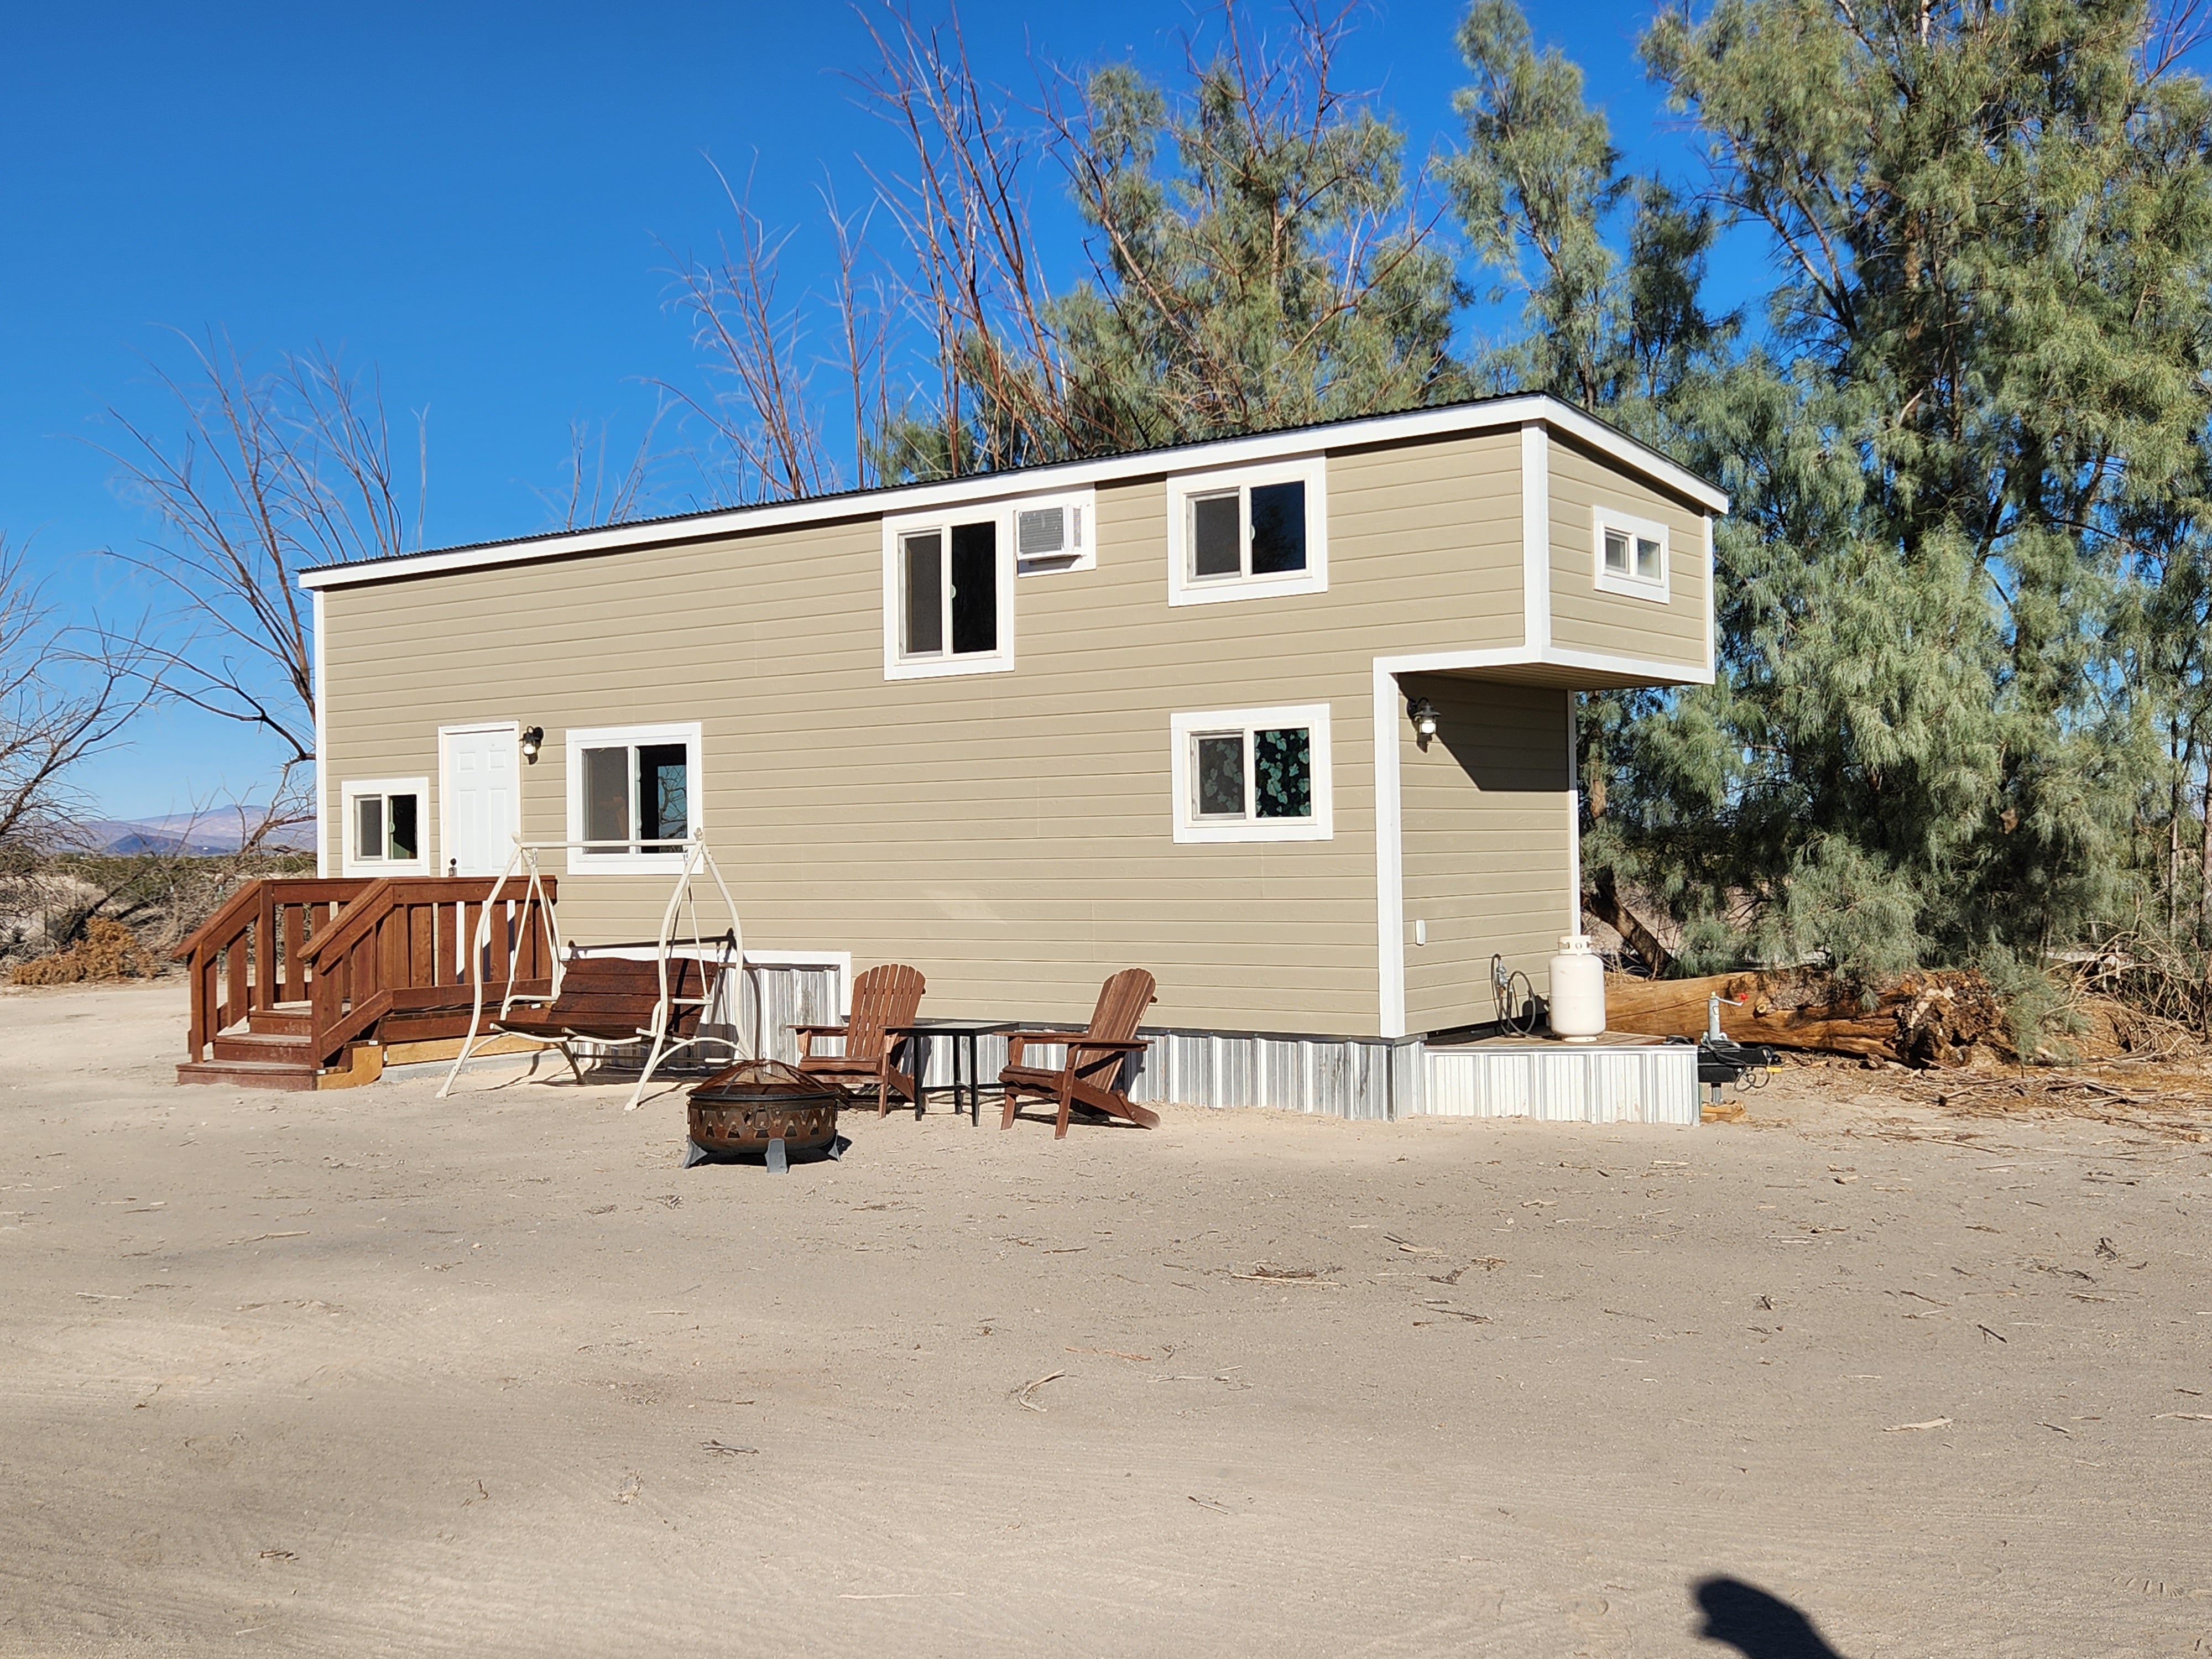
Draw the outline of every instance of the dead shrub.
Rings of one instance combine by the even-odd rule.
[[[153,976],[161,965],[125,924],[106,918],[94,918],[87,924],[83,937],[67,949],[17,965],[11,973],[12,983],[27,986],[52,986],[89,982],[106,982]]]

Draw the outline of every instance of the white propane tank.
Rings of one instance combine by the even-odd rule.
[[[1550,1026],[1553,1035],[1571,1042],[1591,1042],[1606,1030],[1603,961],[1591,951],[1589,936],[1576,934],[1561,937],[1559,952],[1550,959]]]

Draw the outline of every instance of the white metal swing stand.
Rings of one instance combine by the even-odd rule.
[[[731,896],[703,836],[680,842],[683,859],[654,945],[659,990],[649,1026],[635,1035],[651,1039],[647,1059],[624,1111],[635,1110],[659,1064],[679,1048],[722,1042],[739,1059],[747,1058],[742,1037],[694,1036],[668,1041],[677,1009],[697,1007],[703,1023],[722,976],[708,968],[737,968],[740,981],[726,994],[732,997],[730,1030],[738,1031],[742,1024],[744,953],[741,922]],[[496,1029],[516,1005],[550,1007],[560,997],[567,967],[556,913],[543,886],[538,855],[544,851],[635,852],[636,843],[583,841],[526,842],[517,840],[510,859],[482,907],[467,969],[473,997],[469,1031],[437,1097],[447,1097],[465,1062],[501,1036],[520,1036],[545,1048],[559,1048],[580,1082],[581,1075],[568,1046],[580,1038],[485,1030],[483,972],[494,916],[506,884],[520,873],[525,878],[522,899],[526,912],[533,900],[545,931],[552,963],[548,994],[517,994],[515,968],[520,952],[509,945],[507,981],[491,1024]],[[691,925],[689,943],[702,978],[698,997],[672,997],[669,967],[679,913],[689,905]],[[710,957],[700,925],[694,878],[702,872],[711,877],[728,916],[729,928],[712,940],[720,954]]]

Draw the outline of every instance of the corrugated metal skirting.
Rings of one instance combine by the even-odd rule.
[[[1139,1062],[1129,1085],[1131,1098],[1149,1103],[1170,1102],[1212,1107],[1262,1107],[1355,1120],[1386,1121],[1416,1111],[1420,1079],[1419,1042],[1167,1030],[1154,1036],[1152,1047]]]
[[[1468,1117],[1523,1116],[1553,1121],[1634,1122],[1695,1125],[1700,1121],[1696,1048],[1687,1045],[1569,1047],[1498,1044],[1428,1049],[1426,1115]]]
[[[744,1047],[755,1056],[793,1062],[799,1056],[799,1045],[790,1029],[793,1024],[834,1024],[840,1022],[838,969],[830,966],[749,963],[744,976],[743,1000],[732,1033],[726,990],[736,976],[726,974],[718,978],[715,1001],[702,1027],[711,1033],[744,1036]]]
[[[1133,1062],[1124,1082],[1132,1097],[1143,1103],[1262,1108],[1364,1121],[1386,1121],[1417,1115],[1471,1117],[1525,1116],[1545,1121],[1697,1124],[1700,1116],[1695,1049],[1687,1046],[1590,1047],[1506,1044],[1429,1048],[1418,1039],[1395,1041],[1148,1030],[1152,1048]],[[751,1050],[789,1062],[798,1057],[793,1024],[837,1023],[839,975],[834,967],[749,964],[737,1029],[753,1039]],[[953,1042],[941,1036],[927,1041],[923,1074],[931,1089],[949,1088],[953,1080]],[[976,1074],[991,1083],[1006,1062],[1006,1038],[985,1033],[976,1039]],[[1030,1045],[1028,1063],[1056,1066],[1065,1052],[1057,1047]],[[718,1001],[708,1029],[731,1031],[726,1003]],[[819,1045],[822,1052],[836,1052],[835,1041]]]

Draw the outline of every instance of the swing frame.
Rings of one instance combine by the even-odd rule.
[[[649,1025],[635,1032],[638,1039],[651,1039],[647,1061],[623,1110],[636,1110],[659,1064],[678,1049],[719,1042],[731,1048],[734,1060],[748,1058],[742,1031],[743,975],[745,970],[742,926],[736,906],[703,836],[696,836],[678,844],[684,856],[653,945],[659,989]],[[472,988],[470,1028],[436,1097],[447,1098],[465,1064],[484,1045],[501,1036],[516,1036],[560,1051],[579,1084],[583,1078],[570,1044],[608,1040],[569,1036],[553,1037],[501,1029],[509,1012],[518,1005],[550,1008],[559,1000],[568,965],[556,908],[543,889],[540,853],[571,850],[627,850],[633,843],[601,841],[525,842],[517,836],[508,860],[482,907],[466,970]],[[488,954],[491,925],[502,890],[520,872],[524,878],[523,897],[542,915],[553,963],[548,994],[517,994],[514,951],[509,951],[507,982],[486,1030],[483,963]],[[699,1034],[668,1041],[672,1021],[678,1007],[698,1007],[702,1018],[713,1003],[719,981],[733,965],[740,975],[728,1036]],[[690,946],[703,977],[698,997],[672,997],[669,969],[678,918],[688,898],[691,915]],[[702,872],[712,878],[729,921],[728,929],[713,937],[720,957],[708,955],[708,939],[701,932],[694,878]],[[705,977],[709,965],[720,969],[712,980]]]

